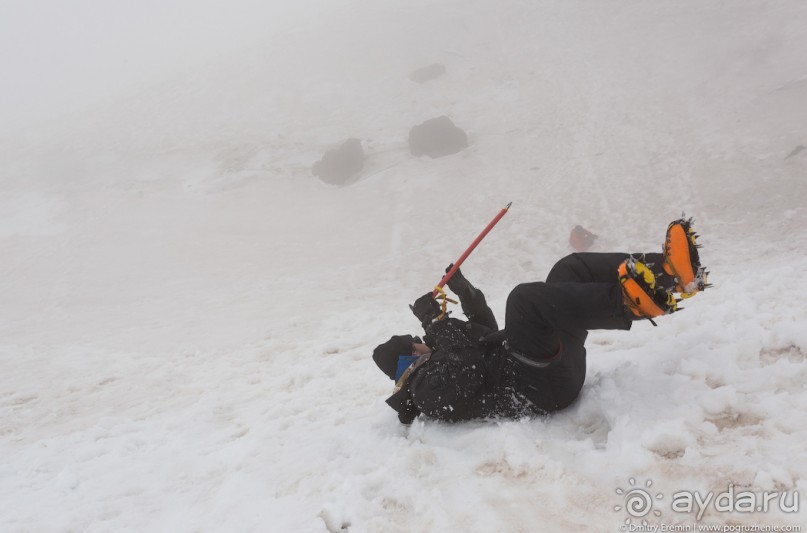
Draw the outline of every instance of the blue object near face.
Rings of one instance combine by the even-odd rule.
[[[403,374],[407,368],[413,364],[420,356],[406,355],[400,355],[398,358],[396,373],[394,380],[397,382]]]

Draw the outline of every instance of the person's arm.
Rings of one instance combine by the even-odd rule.
[[[459,268],[447,283],[449,289],[459,297],[463,312],[470,321],[484,326],[494,331],[499,330],[494,314],[487,304],[485,297],[481,290],[475,287],[467,280]],[[446,268],[446,273],[452,268],[453,264]]]

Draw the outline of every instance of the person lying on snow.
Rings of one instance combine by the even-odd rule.
[[[394,336],[374,350],[373,359],[382,371],[396,382],[394,393],[386,402],[398,412],[399,421],[408,425],[420,414],[439,420],[458,421],[489,417],[517,418],[554,412],[572,404],[579,394],[585,380],[586,352],[584,345],[589,330],[600,329],[629,330],[634,320],[650,319],[675,312],[679,301],[674,294],[689,297],[708,287],[705,268],[701,267],[691,219],[669,223],[662,253],[629,254],[625,253],[574,253],[558,261],[547,276],[546,281],[520,284],[511,291],[506,302],[505,327],[501,332],[483,294],[458,271],[448,282],[448,288],[458,296],[467,321],[445,317],[431,292],[422,296],[410,307],[425,329],[424,339],[407,335]]]

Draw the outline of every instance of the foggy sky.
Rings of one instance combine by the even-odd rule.
[[[3,80],[0,91],[0,135],[13,136],[23,128],[36,125],[62,115],[117,96],[138,86],[153,83],[177,68],[206,61],[261,40],[263,36],[288,24],[301,12],[317,9],[317,1],[285,2],[277,0],[142,0],[135,2],[120,0],[72,0],[68,2],[53,0],[11,0],[5,2],[0,20],[0,70]]]

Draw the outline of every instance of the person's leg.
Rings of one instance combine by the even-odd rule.
[[[587,283],[598,282],[607,283],[611,282],[616,283],[618,279],[617,272],[618,266],[630,256],[647,265],[655,275],[658,283],[665,288],[672,288],[675,284],[675,279],[663,270],[663,253],[586,253],[573,253],[561,259],[554,265],[546,279],[547,282],[576,282]]]
[[[619,283],[534,282],[519,285],[509,294],[506,306],[505,329],[509,347],[514,351],[538,362],[550,362],[563,350],[557,331],[563,330],[584,341],[589,329],[630,329],[630,321],[626,317],[622,292]]]
[[[567,407],[577,398],[585,380],[586,366],[586,351],[584,345],[588,329],[604,328],[611,329],[630,329],[631,322],[626,317],[620,286],[616,283],[537,282],[519,285],[510,294],[507,301],[505,331],[507,339],[508,357],[512,360],[516,390],[526,398],[540,411],[551,412]]]
[[[546,279],[547,283],[564,282],[595,283],[617,283],[617,267],[630,255],[626,253],[586,253],[573,253],[559,260],[552,268]]]
[[[527,283],[517,286],[509,295],[506,307],[505,330],[509,355],[513,362],[517,389],[538,408],[547,413],[569,406],[577,397],[585,380],[586,364],[585,340],[590,329],[630,329],[634,317],[626,309],[621,285],[618,280],[617,269],[629,256],[628,254],[599,254],[579,253],[566,257],[555,265],[546,282]]]
[[[550,413],[567,407],[577,398],[584,384],[586,372],[586,351],[583,343],[576,337],[570,335],[563,331],[558,331],[559,335],[562,340],[563,352],[562,357],[556,362],[545,368],[538,368],[511,357],[511,361],[514,377],[514,386],[516,391],[530,402],[538,413]]]

